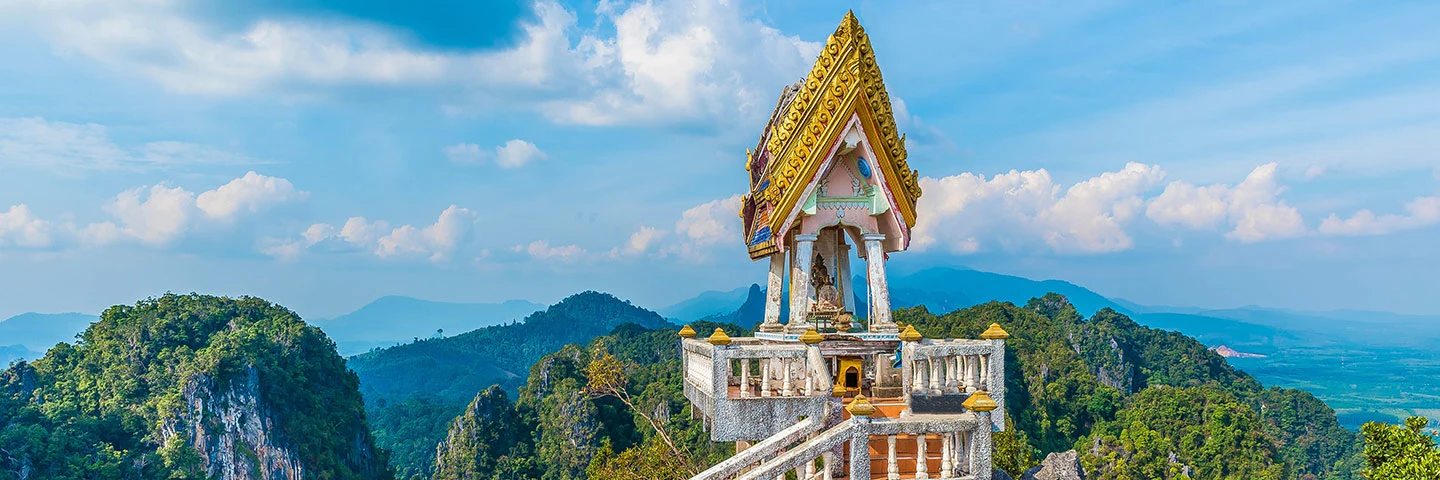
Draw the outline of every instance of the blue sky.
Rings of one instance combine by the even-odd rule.
[[[765,267],[744,256],[735,209],[746,182],[742,162],[782,86],[799,78],[848,7],[869,31],[924,190],[914,248],[891,262],[895,272],[952,264],[1036,278],[1060,278],[1139,303],[1211,307],[1249,306],[1440,313],[1430,298],[1440,276],[1440,97],[1440,40],[1431,28],[1440,6],[1427,2],[798,2],[378,2],[185,2],[177,0],[22,2],[0,4],[0,245],[0,318],[24,311],[92,311],[168,291],[260,295],[311,316],[334,316],[387,293],[465,302],[524,298],[545,303],[582,289],[602,289],[651,307],[760,280]]]

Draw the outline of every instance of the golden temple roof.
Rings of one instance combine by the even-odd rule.
[[[858,116],[885,181],[906,226],[914,227],[916,201],[921,194],[917,172],[909,169],[903,135],[898,132],[889,98],[868,37],[851,10],[828,39],[807,77],[799,83],[786,87],[755,150],[748,153],[746,168],[751,171],[751,188],[740,213],[746,224],[745,238],[752,258],[768,256],[778,250],[772,234],[784,233],[788,215],[803,199],[805,189],[842,135],[853,114]]]

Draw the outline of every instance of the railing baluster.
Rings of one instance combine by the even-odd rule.
[[[793,396],[794,394],[791,375],[792,365],[791,359],[787,358],[782,358],[781,362],[783,374],[782,389],[782,396]]]
[[[899,475],[898,461],[896,447],[897,435],[887,435],[887,480],[899,480]]]
[[[941,435],[941,467],[940,478],[945,479],[952,478],[953,466],[952,460],[953,454],[953,445],[952,441],[953,433],[945,433]]]
[[[916,479],[929,479],[927,460],[928,455],[927,448],[927,435],[923,434],[916,434],[917,445],[916,466]]]

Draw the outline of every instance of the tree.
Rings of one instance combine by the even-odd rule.
[[[603,343],[597,343],[595,356],[586,368],[587,392],[594,397],[611,397],[616,398],[648,422],[679,464],[692,477],[700,472],[694,465],[687,450],[675,443],[661,422],[641,408],[637,408],[633,399],[626,388],[628,378],[626,372],[628,364],[603,349]]]
[[[1440,451],[1437,451],[1434,436],[1423,433],[1423,429],[1428,423],[1426,417],[1409,417],[1402,426],[1372,422],[1365,423],[1361,429],[1365,442],[1364,453],[1367,464],[1364,474],[1369,480],[1440,480]]]

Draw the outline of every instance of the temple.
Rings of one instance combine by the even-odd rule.
[[[784,479],[789,471],[798,479],[992,479],[992,433],[1004,429],[1005,331],[995,323],[977,339],[924,339],[911,325],[902,328],[891,319],[885,264],[888,255],[908,249],[920,191],[916,172],[907,165],[904,136],[898,133],[889,99],[868,38],[852,11],[829,38],[806,79],[785,87],[756,147],[746,154],[751,189],[743,200],[744,241],[752,259],[769,261],[765,315],[752,337],[731,337],[719,328],[703,339],[688,325],[681,329],[685,395],[715,441],[735,441],[737,454],[693,478],[698,479]],[[852,260],[864,261],[863,281],[853,280]]]

